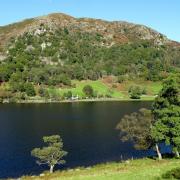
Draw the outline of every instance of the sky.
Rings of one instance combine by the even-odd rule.
[[[169,38],[180,42],[180,0],[1,0],[0,7],[0,26],[23,20],[23,19],[35,17],[52,13],[59,12],[67,14],[76,17],[88,17],[100,19],[111,20],[109,21],[115,20],[126,21],[145,25],[150,27],[164,34]]]

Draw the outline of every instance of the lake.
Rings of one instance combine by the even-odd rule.
[[[64,159],[68,162],[62,167],[57,168],[71,168],[81,166],[90,166],[99,163],[114,161],[120,161],[121,159],[136,158],[152,155],[154,151],[138,151],[133,148],[133,144],[130,142],[123,143],[119,140],[118,131],[115,130],[116,125],[125,114],[131,113],[143,107],[150,108],[151,106],[151,102],[86,102],[82,103],[73,103],[51,104],[6,104],[0,105],[0,178],[14,177],[18,177],[22,175],[29,175],[41,173],[43,171],[49,168],[45,166],[43,167],[36,164],[34,159],[30,153],[33,148],[42,146],[42,136],[60,134],[64,142],[64,149],[70,153]]]

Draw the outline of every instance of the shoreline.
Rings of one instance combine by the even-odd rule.
[[[146,98],[137,99],[123,98],[111,98],[95,99],[88,99],[72,100],[63,100],[59,101],[43,100],[45,99],[40,100],[36,99],[38,100],[28,100],[16,102],[5,102],[1,104],[50,104],[67,103],[73,103],[90,102],[129,102],[127,101],[131,102],[152,101],[155,99],[155,96],[148,96],[147,100]]]

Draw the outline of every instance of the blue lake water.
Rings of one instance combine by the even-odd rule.
[[[64,150],[68,151],[68,155],[64,159],[68,162],[62,167],[60,166],[55,168],[71,168],[81,166],[88,166],[100,163],[115,161],[120,161],[121,159],[136,158],[152,155],[154,151],[138,151],[133,148],[133,144],[130,142],[124,143],[119,140],[118,131],[115,130],[116,125],[124,115],[134,112],[143,107],[150,108],[152,102],[89,102],[87,103],[73,103],[51,104],[8,104],[0,105],[0,178],[14,177],[18,177],[22,175],[31,175],[40,173],[49,168],[46,166],[38,166],[30,153],[33,148],[42,146],[42,137],[44,136],[57,134],[61,135],[64,142]]]

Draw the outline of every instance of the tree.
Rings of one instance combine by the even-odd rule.
[[[38,91],[39,95],[39,96],[45,98],[45,99],[49,99],[50,98],[48,90],[44,88],[41,86],[40,87]]]
[[[71,80],[66,74],[62,74],[57,77],[58,78],[60,83],[65,84],[63,85],[71,86]]]
[[[139,112],[135,112],[129,115],[125,115],[121,120],[116,127],[116,129],[120,131],[120,139],[124,142],[129,140],[134,142],[134,147],[139,150],[146,150],[152,148],[155,144],[156,149],[159,159],[161,159],[161,155],[158,147],[157,144],[156,146],[154,140],[151,135],[151,127],[154,120],[153,119],[151,112],[151,110],[146,109],[142,108],[144,109],[140,109]]]
[[[36,94],[33,84],[29,83],[25,83],[24,86],[25,91],[27,95],[32,97],[36,95]]]
[[[58,164],[64,164],[65,162],[62,158],[67,155],[67,152],[63,150],[63,143],[61,137],[58,135],[54,135],[52,136],[47,136],[43,137],[43,142],[47,144],[47,146],[40,148],[36,148],[31,151],[31,155],[38,159],[37,163],[40,165],[43,164],[47,164],[50,168],[50,173],[53,173],[54,166]]]
[[[94,91],[92,87],[93,86],[87,85],[85,86],[84,86],[83,90],[84,94],[88,97],[93,97],[94,95]]]
[[[172,76],[165,80],[163,84],[163,88],[160,92],[158,96],[155,100],[152,111],[155,121],[153,125],[152,131],[152,135],[156,142],[164,142],[168,145],[170,145],[173,147],[173,151],[176,153],[177,157],[179,157],[180,147],[180,97],[179,99],[180,85],[179,78],[174,76]]]
[[[142,94],[142,91],[140,87],[138,86],[132,86],[131,88],[130,86],[129,92],[130,98],[133,99],[140,99]]]
[[[152,141],[150,133],[150,128],[153,120],[151,115],[151,111],[147,109],[140,109],[139,112],[135,112],[129,115],[125,115],[118,124],[116,128],[116,129],[120,131],[120,139],[123,141],[127,141],[132,140],[136,149],[149,149],[152,145]]]
[[[39,96],[41,97],[45,97],[46,90],[41,86],[40,87],[38,90]]]

